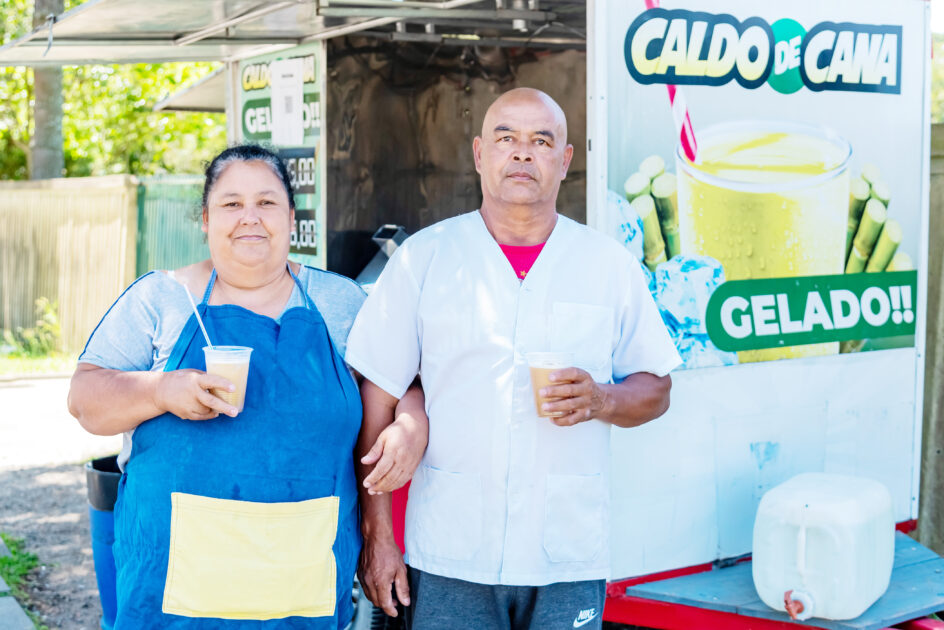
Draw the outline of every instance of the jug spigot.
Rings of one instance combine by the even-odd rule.
[[[784,593],[784,604],[786,611],[794,621],[808,619],[812,617],[813,603],[812,598],[807,592],[796,590],[789,590]]]

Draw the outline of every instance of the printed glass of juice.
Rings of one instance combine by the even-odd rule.
[[[235,406],[240,413],[244,407],[250,357],[253,348],[241,346],[208,346],[203,348],[205,355],[207,373],[217,375],[227,379],[235,385],[235,391],[229,392],[215,388],[211,390],[214,395]]]
[[[825,128],[785,122],[747,121],[715,125],[698,133],[697,163],[690,162],[679,149],[677,153],[679,225],[682,252],[712,257],[722,263],[727,280],[843,274],[849,200],[849,143]],[[738,352],[741,363],[838,353],[838,342]]]

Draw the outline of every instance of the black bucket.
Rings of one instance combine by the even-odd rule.
[[[116,595],[116,570],[112,547],[114,540],[114,518],[113,511],[117,496],[118,483],[121,476],[117,463],[117,455],[92,460],[85,465],[86,474],[93,557],[99,594],[103,613],[101,623],[102,630],[112,630],[117,610]]]

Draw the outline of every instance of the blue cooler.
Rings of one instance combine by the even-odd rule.
[[[94,564],[101,605],[103,613],[101,623],[102,630],[112,630],[116,615],[116,570],[112,547],[114,540],[114,517],[113,510],[117,497],[117,489],[121,474],[117,464],[117,455],[92,460],[85,465],[89,506],[90,526]]]

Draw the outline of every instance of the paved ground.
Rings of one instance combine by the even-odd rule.
[[[81,462],[93,457],[118,452],[121,444],[121,437],[102,437],[89,435],[68,412],[66,404],[69,382],[68,378],[33,378],[29,379],[0,381],[0,470]]]
[[[26,550],[38,555],[40,566],[27,580],[26,589],[40,620],[52,630],[93,630],[97,628],[100,612],[91,553],[83,462],[91,458],[118,452],[121,442],[120,436],[104,438],[87,434],[66,409],[68,378],[32,378],[0,381],[0,531],[26,540]],[[11,597],[0,594],[0,629],[33,628],[23,625],[24,615]]]

